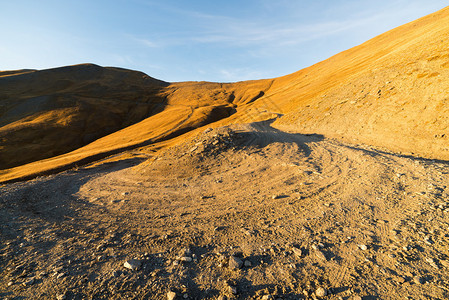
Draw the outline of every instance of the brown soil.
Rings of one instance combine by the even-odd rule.
[[[296,73],[275,79],[222,84],[203,82],[165,83],[139,72],[87,64],[40,71],[26,70],[0,72],[0,277],[0,299],[155,299],[233,299],[448,299],[449,238],[449,208],[447,184],[449,177],[448,114],[449,54],[447,47],[449,32],[449,7],[438,12],[390,31],[363,44]]]
[[[189,299],[217,299],[221,295],[241,299],[260,299],[267,294],[282,299],[316,298],[315,292],[320,286],[328,292],[326,299],[405,299],[444,299],[449,297],[447,269],[449,265],[447,234],[449,219],[446,187],[449,171],[446,163],[400,156],[371,149],[351,146],[316,135],[291,134],[272,128],[270,123],[263,122],[208,130],[159,155],[136,150],[133,159],[87,167],[29,181],[1,186],[2,255],[0,283],[1,297],[52,298],[64,294],[69,299],[166,299],[167,292],[172,291]],[[251,262],[251,266],[233,269],[228,265],[230,254]],[[122,264],[133,257],[142,261],[142,267],[135,271],[127,270]],[[193,258],[191,262],[178,261],[183,256]],[[294,253],[298,248],[303,253],[299,256]],[[234,296],[230,287],[238,289]],[[32,277],[34,282],[26,286]]]

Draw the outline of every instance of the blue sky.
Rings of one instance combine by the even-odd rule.
[[[447,1],[433,0],[230,0],[223,1],[201,0],[39,0],[0,0],[0,70],[30,68],[41,69],[88,62],[106,66],[115,66],[142,71],[153,77],[167,81],[202,80],[224,82],[277,77],[294,72],[361,43],[388,30],[436,11],[447,6]]]

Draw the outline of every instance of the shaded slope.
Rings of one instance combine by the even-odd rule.
[[[137,122],[162,109],[164,104],[163,97],[158,95],[160,89],[167,84],[139,72],[114,68],[104,68],[94,65],[86,64],[40,71],[19,71],[12,73],[1,72],[10,76],[0,76],[0,169],[17,166],[33,161],[51,157],[74,150],[94,140]]]
[[[149,145],[153,147],[161,147],[156,143],[164,141],[202,126],[228,117],[236,111],[238,107],[253,101],[267,90],[271,83],[270,79],[241,83],[224,84],[216,83],[196,82],[174,83],[169,85],[161,84],[152,90],[142,91],[143,96],[155,101],[143,102],[153,108],[149,116],[140,122],[116,131],[89,144],[64,154],[37,161],[0,171],[0,176],[2,181],[32,178],[36,176],[52,173],[83,164],[123,151]],[[5,132],[12,132],[9,127],[13,125],[22,126],[31,133],[29,139],[23,133],[14,135],[25,146],[30,145],[28,141],[37,134],[31,130],[35,129],[40,132],[41,125],[35,126],[30,126],[23,117],[17,122],[6,125]],[[117,102],[121,104],[120,99],[134,99],[140,96],[139,90],[135,90],[136,83],[123,83],[123,89],[119,90],[122,95],[116,95]],[[54,124],[51,114],[56,114],[51,110],[47,109],[39,116],[44,126],[50,126]],[[53,141],[57,139],[54,135],[41,144],[35,143],[31,145],[43,151],[47,145],[51,148],[56,146]],[[94,100],[100,104],[99,109],[104,109],[106,113],[117,108],[104,102],[104,95],[98,95],[99,99]],[[83,93],[84,97],[92,97],[96,90],[79,87],[78,92]],[[15,144],[7,142],[1,152],[14,154]],[[79,118],[96,118],[97,114],[91,110]],[[22,150],[26,155],[33,156],[34,151],[28,147]],[[148,114],[147,107],[136,107],[136,111]],[[83,136],[83,131],[76,131],[73,136],[76,140]],[[113,116],[106,117],[100,125],[108,122]],[[64,116],[55,116],[55,120],[65,120]],[[74,125],[68,123],[66,129],[71,130]],[[83,127],[89,129],[96,126],[90,124]],[[49,128],[47,135],[53,135],[53,130]],[[54,70],[47,70],[52,76]],[[129,103],[123,100],[123,106]],[[130,86],[129,90],[125,89],[126,85]],[[65,145],[71,144],[61,141]],[[42,109],[43,105],[37,106]]]

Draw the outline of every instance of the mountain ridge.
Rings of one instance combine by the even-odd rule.
[[[386,32],[364,43],[297,72],[277,78],[231,83],[191,82],[168,83],[153,78],[141,72],[111,67],[102,68],[91,63],[39,71],[28,70],[4,71],[0,73],[0,151],[2,152],[0,182],[49,173],[122,151],[146,146],[156,149],[182,142],[182,134],[192,135],[205,125],[216,127],[240,123],[261,121],[275,118],[274,127],[291,132],[318,134],[356,144],[362,143],[389,151],[426,158],[448,160],[449,153],[447,128],[449,121],[446,116],[449,111],[445,103],[449,86],[442,78],[449,76],[449,52],[446,46],[449,33],[449,7]]]

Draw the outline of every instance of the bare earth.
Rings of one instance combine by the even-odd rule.
[[[43,70],[0,71],[0,299],[263,299],[449,299],[449,188],[449,79],[449,12],[448,8],[399,27],[305,69],[279,78],[231,83],[188,82],[174,83],[163,82],[136,71],[86,64]]]
[[[135,150],[125,159],[93,165],[21,183],[2,184],[0,188],[0,299],[168,299],[175,293],[178,299],[254,299],[449,299],[448,254],[449,204],[447,200],[448,163],[394,155],[363,146],[348,145],[316,135],[293,134],[274,129],[269,121],[209,129],[156,156],[149,152]],[[136,270],[127,269],[123,264],[128,261],[136,264]]]

